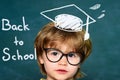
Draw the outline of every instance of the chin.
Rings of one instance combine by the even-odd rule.
[[[52,79],[54,80],[73,80],[73,78],[69,77],[61,76],[57,76]]]

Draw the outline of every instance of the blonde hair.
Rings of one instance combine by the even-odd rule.
[[[88,57],[91,52],[92,46],[90,39],[86,40],[84,40],[84,36],[85,32],[84,30],[77,32],[67,32],[56,28],[53,22],[52,22],[50,23],[49,23],[43,27],[43,29],[38,33],[34,43],[36,50],[37,55],[38,63],[41,69],[41,72],[44,74],[46,74],[45,67],[44,69],[44,64],[40,64],[39,59],[42,55],[44,51],[43,48],[49,45],[49,46],[54,47],[52,46],[58,45],[54,42],[57,41],[64,43],[67,43],[71,47],[81,54],[81,62],[82,64],[84,60]],[[76,74],[75,74],[74,78],[78,78],[82,76],[79,70],[79,68]]]

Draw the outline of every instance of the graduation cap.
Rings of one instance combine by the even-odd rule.
[[[88,32],[88,28],[89,24],[96,22],[97,21],[90,16],[84,11],[80,8],[74,4],[69,4],[71,5],[68,5],[60,7],[47,10],[41,12],[40,14],[44,16],[46,18],[52,21],[53,22],[54,22],[56,28],[69,32],[75,32],[82,31],[83,27],[86,26],[86,29],[84,39],[85,40],[89,39],[90,36]]]

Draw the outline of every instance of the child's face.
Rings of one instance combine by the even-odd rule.
[[[70,64],[69,63],[66,57],[67,56],[63,56],[59,61],[55,62],[51,62],[47,59],[46,54],[45,52],[44,52],[42,57],[39,59],[42,65],[43,63],[47,74],[47,80],[68,80],[72,78],[73,78],[73,77],[76,73],[79,67],[79,65],[76,65],[74,66]],[[72,52],[74,51],[69,45],[60,43],[57,43],[57,47],[56,45],[55,49],[59,50],[65,54],[69,54],[67,53]],[[51,48],[51,47],[47,46],[46,48]],[[53,54],[56,55],[56,53]],[[52,49],[53,48],[55,47],[52,47]]]

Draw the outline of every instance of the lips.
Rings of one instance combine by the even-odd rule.
[[[61,74],[65,74],[69,71],[63,69],[59,69],[55,71],[58,73]]]

